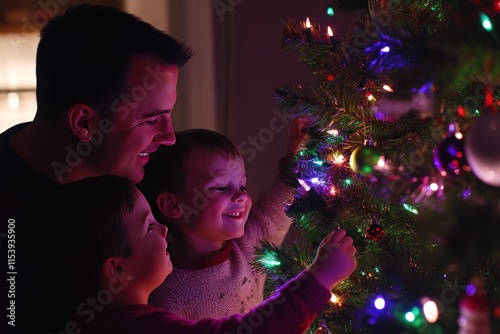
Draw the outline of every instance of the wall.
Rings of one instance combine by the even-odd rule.
[[[274,128],[280,128],[280,122],[276,120],[274,94],[276,88],[286,83],[306,83],[312,81],[312,75],[303,64],[297,62],[297,55],[291,51],[283,53],[280,43],[283,26],[282,20],[288,17],[299,20],[305,20],[308,16],[314,23],[319,23],[326,34],[327,26],[331,26],[337,36],[344,34],[354,23],[359,16],[359,12],[348,13],[337,11],[333,17],[327,16],[326,11],[329,1],[287,0],[234,0],[226,2],[235,6],[216,10],[214,19],[217,35],[218,50],[223,49],[223,45],[230,45],[231,56],[221,55],[215,58],[223,58],[230,68],[229,74],[224,73],[223,65],[218,64],[219,74],[230,78],[221,81],[230,81],[223,90],[229,97],[229,123],[226,129],[228,136],[247,150],[246,159],[249,189],[254,198],[268,185],[277,169],[278,162],[285,149],[286,130],[269,132],[271,122],[276,121]],[[252,137],[257,139],[257,144],[251,145]],[[225,104],[219,100],[219,106]]]

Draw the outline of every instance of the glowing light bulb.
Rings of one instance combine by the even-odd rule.
[[[489,17],[484,13],[480,13],[480,15],[482,23],[483,28],[487,31],[491,31],[493,30],[493,26]]]
[[[301,179],[297,179],[297,180],[302,187],[307,191],[309,191],[311,187],[303,180]]]
[[[375,299],[374,304],[375,308],[378,308],[376,309],[381,310],[385,308],[385,300],[381,297],[377,297],[379,298]]]
[[[391,47],[387,46],[383,48],[379,51],[385,53],[390,52],[390,48]]]
[[[430,323],[434,323],[438,320],[439,314],[439,312],[437,306],[435,302],[427,298],[426,298],[422,300],[423,304],[423,311],[425,319]]]
[[[310,29],[311,28],[311,24],[309,19],[307,16],[305,25],[307,29]]]
[[[389,92],[393,92],[393,90],[390,86],[385,84],[382,88],[387,91]]]
[[[434,182],[429,185],[430,190],[435,191],[437,191],[439,188],[438,184]]]
[[[331,29],[329,25],[327,28],[328,37],[329,35],[330,37],[334,36],[332,29]]]
[[[327,133],[334,136],[338,136],[339,132],[337,129],[332,129],[334,130],[328,130]]]
[[[332,195],[335,195],[336,194],[336,190],[335,187],[331,187],[329,192],[331,196]]]
[[[332,292],[330,300],[331,303],[337,303],[339,302],[339,298],[334,294]]]
[[[327,15],[330,16],[334,16],[334,8],[330,6],[330,7],[327,8]]]
[[[408,312],[405,314],[405,318],[408,322],[412,322],[414,321],[416,317],[415,317],[414,313],[410,312]]]

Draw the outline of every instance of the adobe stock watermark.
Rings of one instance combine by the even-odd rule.
[[[41,29],[50,19],[59,14],[62,6],[68,4],[71,0],[39,0],[37,3],[40,9],[33,14],[31,18],[24,16],[21,18],[22,24],[21,33],[8,33],[7,36],[10,43],[16,52],[19,52],[20,45],[29,42],[28,36],[34,33],[38,33]]]
[[[230,12],[234,10],[236,6],[240,5],[243,1],[244,0],[212,0],[212,4],[214,9],[218,16],[221,22],[224,21],[225,17],[225,13]]]
[[[275,139],[275,134],[281,132],[286,129],[288,124],[290,123],[290,119],[286,118],[285,115],[276,108],[272,108],[272,112],[274,116],[270,120],[268,126],[260,129],[256,135],[249,135],[246,140],[243,141],[239,144],[237,146],[243,157],[246,162],[252,162],[256,157],[259,152],[264,150],[267,144],[271,143]]]
[[[59,182],[63,183],[63,175],[70,173],[84,161],[82,160],[93,152],[94,148],[99,146],[103,142],[105,135],[109,134],[116,129],[113,120],[117,117],[121,120],[126,119],[130,114],[131,109],[136,108],[137,104],[145,100],[148,96],[148,92],[153,90],[165,80],[165,76],[160,69],[159,63],[154,70],[149,65],[145,69],[147,73],[143,78],[141,84],[133,87],[129,93],[123,93],[111,103],[110,108],[113,113],[113,118],[102,118],[99,123],[99,127],[91,131],[89,141],[79,141],[74,148],[67,144],[65,148],[66,154],[64,162],[54,161],[50,165]]]
[[[77,317],[74,317],[74,320],[69,321],[65,324],[62,332],[54,333],[55,334],[73,334],[81,332],[81,327],[90,324],[95,318],[98,313],[103,311],[107,305],[111,303],[115,295],[120,293],[127,287],[131,280],[136,278],[132,275],[125,280],[120,273],[116,273],[117,281],[109,281],[108,286],[99,290],[94,297],[87,297],[86,300],[77,305],[75,312]]]

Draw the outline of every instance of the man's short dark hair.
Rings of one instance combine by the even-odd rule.
[[[111,102],[121,96],[126,91],[125,80],[131,55],[150,54],[155,55],[162,63],[175,65],[179,67],[186,63],[192,55],[192,50],[173,38],[135,16],[114,7],[84,4],[68,9],[65,13],[50,20],[42,29],[40,34],[41,38],[37,49],[36,64],[37,85],[36,90],[38,108],[37,112],[44,120],[56,120],[63,116],[73,104],[82,103],[97,109],[101,116],[109,117]]]

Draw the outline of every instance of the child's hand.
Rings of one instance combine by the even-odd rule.
[[[353,245],[353,239],[347,236],[345,229],[338,229],[324,238],[318,249],[317,255],[311,266],[308,270],[319,282],[329,290],[333,288],[337,283],[346,278],[353,272],[357,264],[355,257],[356,249]]]
[[[305,125],[306,122],[304,118],[295,117],[291,122],[288,129],[287,139],[285,153],[285,159],[291,159],[298,153],[301,148],[301,146],[307,137],[307,129]]]

